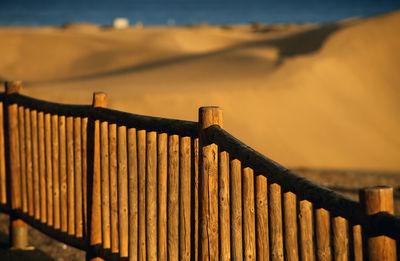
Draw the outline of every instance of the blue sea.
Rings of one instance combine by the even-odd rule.
[[[184,25],[200,23],[219,24],[240,24],[252,22],[273,23],[328,23],[347,18],[357,16],[368,17],[400,9],[400,0],[292,0],[288,1],[278,0],[0,0],[0,26],[27,26],[60,25],[71,22],[89,22],[107,26],[112,24],[113,19],[117,17],[127,17],[132,24],[139,22],[145,25]]]

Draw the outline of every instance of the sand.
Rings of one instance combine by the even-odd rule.
[[[241,140],[271,158],[288,167],[400,171],[400,44],[400,11],[377,17],[344,21],[331,25],[273,25],[253,27],[244,25],[222,26],[205,25],[182,27],[136,27],[120,30],[89,25],[71,25],[60,28],[45,27],[37,28],[0,28],[0,80],[12,80],[19,79],[24,81],[24,94],[59,102],[89,104],[93,91],[105,91],[109,97],[109,107],[135,113],[197,121],[197,111],[200,106],[217,105],[224,109],[224,128]]]

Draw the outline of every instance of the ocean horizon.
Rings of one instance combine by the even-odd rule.
[[[58,26],[72,22],[86,22],[106,26],[111,25],[114,19],[118,17],[128,18],[131,24],[140,23],[147,25],[186,25],[202,23],[215,24],[245,24],[253,22],[268,23],[331,23],[336,21],[353,17],[369,17],[400,9],[400,0],[393,0],[374,1],[370,0],[356,0],[298,1],[294,0],[288,1],[255,0],[251,1],[241,0],[172,0],[167,2],[158,0],[143,0],[139,1],[123,0],[118,1],[104,0],[95,1],[91,0],[80,1],[74,0],[60,0],[56,1],[48,0],[33,1],[29,0],[0,0],[0,26]]]

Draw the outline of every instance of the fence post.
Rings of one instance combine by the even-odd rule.
[[[364,207],[365,215],[370,216],[376,214],[380,212],[387,212],[394,215],[393,189],[392,187],[384,186],[377,186],[379,187],[366,188],[360,191],[360,200]],[[386,236],[367,235],[366,242],[367,248],[365,252],[368,257],[368,261],[378,261],[382,260],[389,261],[396,260],[396,241]]]
[[[87,255],[87,259],[91,261],[102,261],[103,259],[97,256],[93,252],[93,248],[100,248],[102,243],[101,201],[101,185],[100,152],[100,121],[92,119],[92,136],[87,138],[91,138],[93,142],[91,150],[92,169],[91,178],[91,182],[88,182],[91,186],[89,191],[91,191],[91,195],[90,202],[92,203],[87,205],[90,206],[90,224],[88,233],[89,235],[89,246],[90,248]],[[105,93],[97,93],[97,92],[93,94],[92,108],[105,108],[107,103],[107,97]]]
[[[8,184],[11,210],[10,219],[10,243],[12,249],[16,249],[25,250],[32,249],[32,247],[28,246],[28,225],[23,221],[15,216],[15,211],[20,210],[22,206],[21,187],[21,165],[20,161],[19,144],[18,112],[18,105],[7,102],[7,133],[8,153],[6,153],[8,174],[9,179]],[[20,81],[5,82],[5,89],[6,95],[18,94],[21,93],[22,85]]]
[[[200,207],[200,234],[199,253],[200,257],[199,260],[219,260],[219,230],[218,203],[219,199],[218,194],[218,146],[215,144],[209,144],[203,130],[213,125],[218,125],[222,127],[222,110],[217,107],[201,107],[199,110],[199,127],[200,159],[200,176],[199,180],[200,184],[199,207]]]

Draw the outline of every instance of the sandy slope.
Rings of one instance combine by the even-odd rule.
[[[68,103],[89,103],[92,92],[101,90],[109,93],[110,107],[142,114],[184,119],[196,120],[198,107],[205,105],[220,105],[224,110],[224,125],[227,130],[259,151],[288,166],[300,166],[324,168],[338,168],[400,170],[400,122],[399,118],[400,74],[400,11],[383,16],[364,20],[350,21],[328,26],[318,27],[314,25],[294,26],[271,26],[254,33],[249,26],[235,26],[227,28],[204,26],[176,28],[133,28],[118,31],[90,26],[74,26],[67,28],[0,28],[0,78],[25,80],[25,94]]]

